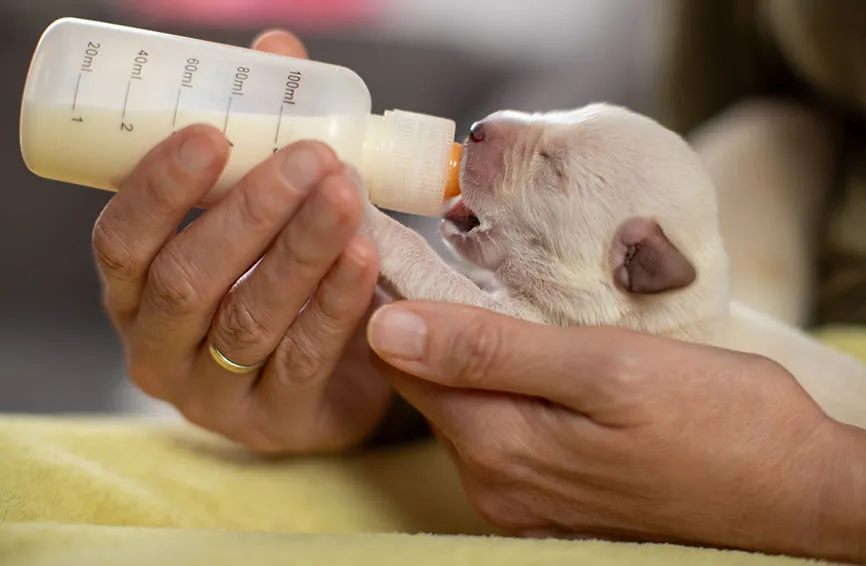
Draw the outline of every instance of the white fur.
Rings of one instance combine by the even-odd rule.
[[[808,321],[814,308],[821,224],[836,168],[837,143],[838,135],[829,119],[807,106],[780,100],[751,100],[738,104],[702,126],[690,139],[713,180],[718,194],[720,225],[731,267],[731,298],[794,326],[803,327]]]
[[[827,348],[798,331],[730,300],[728,260],[720,230],[716,190],[697,153],[679,136],[650,119],[620,107],[596,103],[573,111],[538,114],[496,112],[482,121],[488,135],[482,143],[466,142],[461,173],[462,201],[479,219],[481,225],[468,233],[443,219],[442,232],[453,251],[496,281],[492,291],[453,269],[417,234],[370,206],[362,231],[378,244],[383,286],[405,299],[459,302],[542,323],[561,325],[611,325],[763,355],[785,366],[831,417],[866,429],[866,367]],[[613,283],[617,265],[612,249],[618,227],[633,216],[656,220],[668,239],[694,266],[697,278],[685,288],[653,295],[629,293]]]

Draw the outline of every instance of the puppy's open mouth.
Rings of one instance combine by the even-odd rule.
[[[477,216],[470,208],[466,206],[461,197],[443,216],[444,220],[450,223],[460,232],[466,234],[479,227],[481,223]]]

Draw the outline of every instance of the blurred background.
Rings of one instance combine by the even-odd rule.
[[[0,7],[0,52],[5,72],[0,88],[0,169],[4,174],[0,305],[0,412],[123,412],[144,410],[145,405],[125,379],[121,347],[100,306],[99,286],[89,247],[92,225],[111,194],[36,178],[24,168],[18,144],[18,116],[21,92],[32,51],[45,27],[58,17],[73,16],[101,20],[245,46],[265,27],[285,27],[298,33],[307,44],[312,58],[351,67],[365,79],[373,95],[375,112],[398,108],[449,117],[457,121],[460,137],[474,120],[495,109],[545,110],[572,107],[603,99],[645,112],[647,104],[640,43],[656,4],[654,0],[77,0],[1,0]],[[434,222],[406,219],[437,243]]]

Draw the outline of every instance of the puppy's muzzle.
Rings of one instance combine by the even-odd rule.
[[[467,233],[479,226],[480,222],[476,215],[465,205],[461,198],[452,208],[445,213],[444,219],[454,225],[461,233]]]

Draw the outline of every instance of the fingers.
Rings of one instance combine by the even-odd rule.
[[[274,350],[285,332],[322,279],[343,251],[360,222],[361,207],[356,188],[343,174],[335,173],[325,178],[292,221],[275,240],[268,252],[252,271],[238,283],[225,299],[216,316],[211,340],[236,363],[249,365],[261,362]],[[353,268],[361,269],[358,257],[351,257],[340,263],[339,273],[351,273]]]
[[[152,150],[123,184],[99,217],[93,230],[93,245],[97,266],[103,281],[106,308],[117,323],[128,319],[136,312],[151,262],[168,239],[174,235],[177,227],[184,217],[204,196],[218,179],[229,153],[229,144],[218,131],[208,126],[192,126],[179,132]]]
[[[139,359],[148,360],[152,367],[139,369],[159,376],[183,364],[193,363],[189,353],[196,352],[210,328],[213,316],[226,293],[262,256],[289,220],[296,214],[316,185],[329,174],[339,170],[339,161],[327,145],[311,142],[302,142],[289,146],[256,168],[212,208],[208,209],[199,219],[168,243],[152,263],[132,339],[132,346]],[[284,279],[287,293],[312,293],[313,288],[296,290]],[[175,383],[176,388],[190,385]]]
[[[255,403],[250,407],[254,415],[291,414],[300,422],[314,424],[315,430],[304,431],[303,437],[318,445],[338,441],[336,431],[346,415],[324,415],[317,420],[312,413],[323,411],[322,399],[335,368],[344,355],[346,348],[369,309],[375,289],[378,273],[376,250],[371,243],[356,237],[350,241],[343,253],[324,278],[313,296],[283,338],[265,369],[256,391]],[[336,398],[352,396],[360,393],[348,388]],[[362,371],[359,366],[347,371]],[[259,428],[266,428],[266,422]]]
[[[308,54],[304,45],[297,36],[289,32],[281,30],[269,30],[259,35],[252,43],[252,48],[261,51],[295,58],[308,59]]]
[[[368,326],[368,338],[373,349],[388,363],[410,374],[448,387],[508,393],[543,398],[583,413],[589,413],[607,405],[625,385],[655,371],[655,359],[676,346],[660,338],[612,328],[565,328],[536,324],[496,314],[485,310],[453,304],[408,302],[384,307],[375,313]]]

